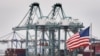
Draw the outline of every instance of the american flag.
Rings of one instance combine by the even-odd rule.
[[[75,34],[66,41],[67,47],[68,50],[73,51],[73,50],[81,47],[85,47],[89,45],[90,43],[90,42],[89,38],[90,40],[89,35],[89,28],[91,27],[86,28],[86,29],[79,32]]]

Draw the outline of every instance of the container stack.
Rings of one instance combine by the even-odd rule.
[[[7,49],[5,52],[5,56],[25,56],[25,49]]]

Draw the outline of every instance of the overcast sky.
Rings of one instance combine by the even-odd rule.
[[[22,19],[25,15],[29,8],[29,5],[34,2],[39,2],[40,4],[41,9],[44,16],[45,16],[51,11],[52,7],[53,4],[57,3],[61,3],[63,7],[64,13],[65,11],[66,16],[71,16],[72,18],[76,18],[80,20],[80,21],[84,23],[84,27],[85,25],[86,27],[90,25],[91,22],[92,24],[92,34],[98,37],[99,39],[100,35],[100,26],[99,28],[100,21],[99,23],[100,19],[100,0],[0,0],[0,36],[4,35],[10,32],[12,32],[12,27],[13,27],[17,26]]]

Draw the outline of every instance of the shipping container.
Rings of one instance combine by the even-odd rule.
[[[5,56],[25,56],[25,49],[10,49],[10,48],[5,51]]]

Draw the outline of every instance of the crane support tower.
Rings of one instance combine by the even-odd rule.
[[[78,19],[73,19],[72,17],[66,16],[63,9],[61,4],[59,3],[54,4],[53,8],[49,14],[47,15],[49,16],[44,17],[42,14],[39,4],[40,3],[32,3],[29,10],[28,16],[29,16],[26,22],[26,24],[22,25],[20,24],[24,21],[20,21],[22,22],[16,27],[12,28],[14,31],[25,30],[26,32],[26,56],[31,56],[29,52],[29,41],[28,43],[29,37],[29,31],[32,30],[33,30],[35,34],[34,41],[35,45],[32,47],[34,47],[33,50],[34,48],[33,55],[36,56],[40,55],[43,56],[60,56],[61,44],[62,41],[61,40],[62,36],[61,38],[62,34],[64,37],[63,44],[64,42],[64,56],[67,56],[66,45],[67,34],[70,30],[71,31],[74,33],[78,32],[79,29],[83,28],[83,23],[78,21]],[[38,40],[39,38],[43,40],[42,41],[44,44],[45,42],[49,44],[45,46],[46,45],[40,45],[41,49],[40,48],[41,53],[38,53]],[[34,16],[38,15],[36,14],[39,14],[37,18],[38,19],[35,23],[33,22]],[[40,31],[42,34],[42,36],[40,37],[36,36],[41,33],[37,33]],[[44,35],[48,35],[47,40],[45,40],[46,36]],[[60,17],[59,21],[57,22],[58,19],[56,18]],[[63,35],[61,32],[63,29]],[[58,50],[58,54],[57,52]]]

